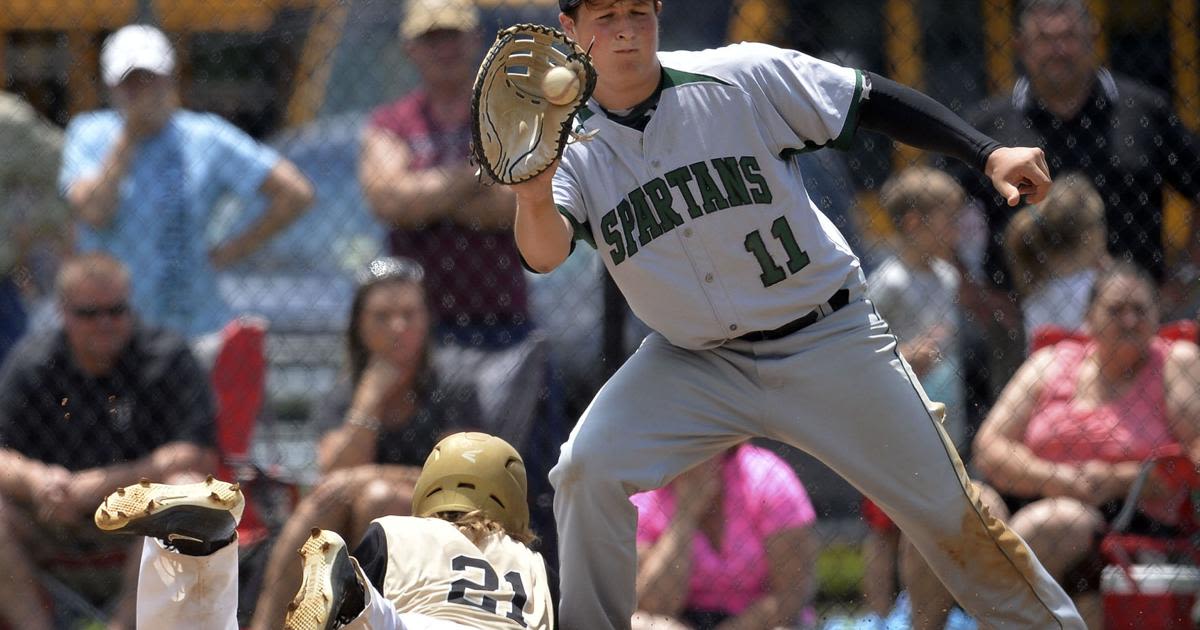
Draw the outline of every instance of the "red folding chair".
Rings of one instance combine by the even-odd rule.
[[[1123,509],[1101,540],[1100,551],[1109,566],[1104,569],[1101,580],[1107,629],[1168,630],[1193,628],[1191,611],[1200,582],[1200,532],[1196,510],[1200,505],[1200,478],[1193,463],[1181,453],[1167,450],[1144,462],[1138,478],[1125,502]],[[1153,515],[1183,532],[1180,536],[1169,538],[1136,535],[1126,532],[1138,506],[1153,511]],[[1088,341],[1087,333],[1046,325],[1032,332],[1031,352],[1067,340]],[[1157,334],[1164,340],[1200,342],[1200,324],[1192,319],[1164,323]],[[1162,487],[1171,488],[1171,499],[1150,504],[1139,500],[1142,490],[1152,478]]]
[[[1104,571],[1101,581],[1107,629],[1112,630],[1183,630],[1194,628],[1193,613],[1200,587],[1200,473],[1193,462],[1176,448],[1168,450],[1144,462],[1137,478],[1128,495],[1123,509],[1101,541],[1101,552],[1109,565]],[[1173,537],[1155,537],[1128,533],[1128,528],[1138,507],[1177,529],[1179,534]],[[1143,500],[1144,489],[1151,483],[1165,492],[1153,501]]]
[[[263,481],[273,480],[272,476],[254,465],[251,456],[251,444],[255,428],[265,398],[266,364],[265,344],[267,321],[256,317],[240,317],[226,324],[220,334],[220,346],[211,369],[212,385],[217,401],[217,447],[220,459],[217,476],[222,479],[236,481],[242,484],[247,501],[238,530],[240,546],[250,547],[269,535],[269,529],[259,509],[258,494],[269,492]]]

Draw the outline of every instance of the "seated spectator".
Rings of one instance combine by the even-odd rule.
[[[1050,324],[1073,331],[1082,327],[1092,285],[1099,270],[1111,263],[1107,251],[1103,200],[1086,178],[1077,173],[1060,176],[1045,200],[1038,204],[1024,208],[1013,217],[1005,230],[1005,242],[1014,284],[1020,295],[1026,341],[1031,342],[1036,329]]]
[[[817,543],[811,527],[817,518],[806,492],[792,468],[772,451],[744,443],[680,475],[675,481],[661,489],[636,495],[632,499],[638,511],[638,555],[637,594],[639,611],[634,617],[634,628],[681,629],[791,627],[799,623],[814,592]]]
[[[944,425],[952,438],[960,448],[965,437],[964,389],[959,333],[962,318],[959,306],[960,274],[953,263],[957,241],[957,217],[966,197],[962,189],[948,174],[931,168],[915,167],[905,170],[887,181],[881,189],[881,203],[894,224],[898,236],[893,251],[868,278],[868,294],[899,340],[899,352],[909,363],[931,400],[945,403],[947,414]]]
[[[1090,341],[1064,341],[1033,353],[1006,388],[976,437],[976,466],[996,490],[1013,498],[1015,509],[1009,525],[1026,540],[1050,573],[1080,596],[1080,610],[1091,627],[1099,627],[1099,601],[1093,592],[1099,568],[1090,564],[1096,557],[1096,537],[1120,509],[1141,462],[1165,447],[1182,446],[1195,457],[1200,447],[1200,351],[1193,342],[1168,342],[1158,337],[1159,311],[1154,280],[1144,271],[1123,262],[1097,275],[1085,319]],[[1154,491],[1140,504],[1130,532],[1151,535],[1175,535],[1176,514],[1153,508]]]
[[[216,272],[257,250],[305,211],[314,198],[311,184],[292,163],[218,116],[181,109],[173,48],[163,33],[145,24],[123,27],[106,40],[100,56],[102,77],[116,109],[84,113],[73,119],[67,129],[59,185],[77,218],[77,246],[84,251],[107,251],[138,272],[133,279],[132,302],[148,321],[193,337],[216,331],[231,318],[230,310],[219,296]],[[260,194],[269,201],[265,212],[242,232],[210,248],[205,235],[218,200],[230,193],[246,198]]]
[[[433,368],[430,340],[431,316],[423,283],[424,271],[415,261],[401,258],[386,258],[373,261],[362,275],[350,309],[348,343],[348,375],[327,395],[315,421],[325,430],[317,447],[317,460],[322,476],[316,488],[301,502],[273,545],[252,626],[259,629],[276,628],[282,623],[286,606],[302,580],[293,555],[315,528],[334,530],[347,539],[359,540],[372,520],[385,515],[407,515],[411,512],[412,489],[425,458],[443,434],[480,418],[479,402],[472,389],[448,385]]]
[[[64,262],[56,283],[63,323],[61,329],[31,334],[20,342],[0,372],[0,550],[0,581],[9,599],[0,608],[0,620],[23,630],[51,629],[52,615],[43,607],[36,571],[47,570],[99,606],[110,605],[115,611],[108,628],[132,628],[138,553],[133,553],[122,580],[120,561],[115,567],[81,566],[80,558],[119,557],[129,548],[100,536],[89,518],[95,504],[114,488],[137,482],[141,478],[171,479],[173,484],[193,481],[216,470],[214,406],[208,375],[198,364],[182,337],[139,323],[130,307],[130,275],[121,263],[105,254],[87,254]],[[54,564],[53,559],[69,558],[74,570]]]

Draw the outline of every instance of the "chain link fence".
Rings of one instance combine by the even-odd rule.
[[[478,0],[470,20],[452,3],[428,25],[406,25],[401,2],[373,0],[8,0],[0,6],[0,84],[8,95],[0,103],[0,348],[7,353],[0,420],[7,472],[0,470],[6,540],[20,543],[8,589],[48,606],[0,607],[0,620],[15,628],[46,614],[59,627],[96,627],[127,614],[113,597],[122,567],[112,548],[83,531],[99,498],[140,475],[179,476],[212,464],[166,465],[155,458],[180,441],[211,448],[222,457],[221,473],[246,481],[254,508],[244,540],[242,622],[248,625],[271,589],[290,599],[294,577],[271,567],[271,546],[319,522],[358,536],[372,510],[405,509],[404,488],[439,434],[456,427],[488,429],[516,444],[528,461],[534,517],[548,559],[557,554],[547,475],[561,443],[596,391],[649,331],[626,308],[593,249],[581,245],[561,268],[545,276],[523,271],[508,225],[512,202],[500,189],[479,186],[467,161],[469,87],[492,32],[516,22],[559,23],[553,0]],[[1129,563],[1165,565],[1183,597],[1194,595],[1197,547],[1187,466],[1170,456],[1193,454],[1200,434],[1200,372],[1189,367],[1200,306],[1200,251],[1193,223],[1200,190],[1200,4],[1194,0],[1019,2],[1003,0],[665,0],[661,15],[661,49],[704,49],[739,41],[767,42],[877,73],[923,90],[1003,143],[1043,146],[1058,183],[1052,199],[1033,208],[1007,208],[977,173],[861,129],[848,151],[823,150],[796,157],[813,201],[843,232],[863,261],[872,295],[932,398],[948,404],[947,426],[973,476],[1000,491],[998,506],[1056,567],[1095,621],[1105,616],[1096,588],[1104,566],[1118,561],[1079,541],[1112,531],[1130,489],[1150,487],[1150,507],[1132,512],[1128,530],[1183,544],[1133,552]],[[820,463],[790,448],[763,442],[793,467],[814,508],[812,565],[792,596],[806,599],[794,628],[909,627],[905,545],[886,516]],[[350,425],[395,425],[376,446],[333,452],[326,438]],[[131,274],[62,272],[73,251],[109,251]],[[1028,506],[1049,495],[1073,502],[1065,524],[1035,523]],[[404,269],[370,262],[403,255],[424,265],[424,289],[413,294]],[[153,34],[138,33],[121,52],[108,37],[130,23],[153,25],[167,35],[160,51]],[[181,395],[165,387],[210,387],[217,407],[200,413]],[[354,493],[367,478],[391,482],[391,500],[367,504]],[[163,324],[188,340],[186,358],[149,330]],[[137,363],[104,360],[129,344],[138,347]],[[955,609],[949,627],[970,629],[975,623]],[[697,615],[688,627],[719,627]],[[1040,350],[1042,367],[1021,369]]]

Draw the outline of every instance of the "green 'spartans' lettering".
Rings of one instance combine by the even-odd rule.
[[[688,168],[685,166],[672,170],[665,174],[666,180],[671,187],[679,191],[686,204],[686,209],[689,216],[694,219],[700,218],[703,214],[702,209],[697,203],[688,184],[693,178]]]
[[[750,190],[754,204],[770,204],[773,200],[773,195],[765,179],[761,173],[761,168],[756,158],[752,156],[744,156],[739,161],[739,165],[743,176],[746,182],[753,186]]]
[[[628,257],[634,256],[638,250],[637,242],[634,236],[634,232],[636,225],[631,206],[627,200],[622,200],[616,208],[626,243]]]
[[[665,233],[676,227],[684,225],[684,219],[672,207],[672,196],[668,184],[661,178],[656,178],[643,185],[642,189],[649,199],[657,215]]]
[[[717,172],[727,196],[728,202],[731,207],[746,205],[752,202],[747,187],[747,183],[744,179],[739,167],[737,158],[733,157],[712,159],[712,164]]]
[[[704,212],[709,214],[729,208],[729,204],[710,174],[708,169],[708,165],[704,162],[698,162],[690,165],[690,169],[696,179]]]
[[[613,247],[609,251],[612,260],[614,264],[619,264],[624,261],[626,254],[626,250],[624,240],[620,232],[616,229],[618,224],[617,211],[614,209],[605,214],[601,222],[601,228],[604,242]]]
[[[628,193],[616,206],[600,219],[600,232],[614,266],[632,257],[655,240],[688,222],[731,207],[770,203],[774,198],[755,157],[748,156],[719,158],[680,167],[653,178]],[[764,270],[764,282],[777,282],[779,274],[794,273],[797,267],[808,263],[785,226],[776,226],[771,235],[781,241],[789,255],[787,271],[772,261],[761,234],[747,235],[746,249],[755,255]]]
[[[628,198],[632,204],[637,223],[640,244],[644,246],[661,236],[665,232],[673,229],[673,225],[665,227],[661,225],[651,212],[643,191],[639,188],[629,193]]]

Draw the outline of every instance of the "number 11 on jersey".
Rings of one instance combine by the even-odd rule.
[[[759,229],[747,234],[744,241],[744,246],[747,251],[754,255],[762,271],[760,278],[764,287],[769,287],[783,280],[790,274],[795,274],[808,265],[810,260],[806,252],[799,248],[793,232],[785,216],[781,216],[772,223],[771,234],[781,242],[788,256],[787,265],[787,271],[778,265],[767,248]]]

